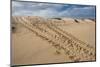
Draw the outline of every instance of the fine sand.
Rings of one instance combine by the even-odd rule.
[[[18,16],[13,16],[12,19],[12,48],[11,46],[12,52],[12,65],[18,65],[37,64],[54,63],[69,62],[86,61],[94,61],[95,59],[95,21],[94,21],[87,19],[82,20],[80,19],[63,18],[59,19],[47,19],[39,17],[31,16],[22,16],[24,17]]]

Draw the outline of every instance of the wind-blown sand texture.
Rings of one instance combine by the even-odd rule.
[[[12,65],[37,64],[53,63],[68,62],[86,61],[94,61],[95,59],[95,21],[88,19],[83,19],[85,20],[80,19],[62,18],[58,18],[46,19],[41,17],[33,16],[13,16],[12,19],[12,49]]]

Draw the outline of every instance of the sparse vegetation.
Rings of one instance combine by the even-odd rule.
[[[16,32],[16,28],[17,24],[16,23],[12,23],[11,29],[12,33],[15,33]]]
[[[76,19],[73,20],[77,23],[78,23],[80,22]]]
[[[60,18],[54,18],[52,19],[63,20]]]

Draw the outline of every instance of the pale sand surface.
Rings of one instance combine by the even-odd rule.
[[[69,55],[65,55],[63,50],[60,50],[60,54],[55,51],[59,49],[56,49],[53,45],[52,47],[52,43],[50,43],[47,41],[36,35],[35,33],[28,29],[28,26],[31,30],[31,27],[29,20],[29,25],[25,27],[21,22],[24,23],[24,21],[19,21],[17,20],[21,18],[20,17],[16,20],[15,20],[17,23],[16,27],[16,31],[13,33],[12,34],[12,48],[11,46],[12,50],[12,65],[16,65],[31,64],[36,64],[53,63],[67,62],[80,61],[90,61],[95,60],[95,55],[94,57],[95,51],[95,22],[88,20],[82,21],[78,23],[76,23],[73,19],[69,19],[68,17],[68,20],[64,18],[63,20],[56,20],[57,22],[55,23],[54,19],[52,22],[55,26],[59,28],[65,32],[66,32],[72,35],[76,38],[90,45],[93,48],[90,48],[86,47],[86,50],[91,50],[89,51],[93,53],[90,57],[87,53],[86,55],[83,53],[78,55],[77,51],[74,53],[76,53],[76,57],[74,58],[73,59],[72,55],[75,56],[72,54],[70,53]],[[63,40],[62,39],[60,40],[56,40],[56,38],[50,37],[54,34],[58,34],[57,33],[53,31],[55,30],[48,29],[46,25],[42,24],[38,27],[42,27],[40,28],[45,29],[50,33],[45,33],[45,32],[43,33],[37,30],[37,32],[40,32],[38,33],[44,36],[46,36],[54,41],[54,42],[59,43],[63,45],[63,43],[59,41]],[[33,21],[31,22],[36,22],[37,20],[35,19],[39,17],[31,17]],[[72,48],[68,48],[70,50],[72,50],[72,53],[77,49],[74,50],[72,46]],[[34,26],[32,29],[35,29]],[[51,23],[49,20],[47,23],[49,22]],[[85,48],[84,46],[81,48]],[[83,52],[81,51],[80,51],[81,53]],[[62,31],[61,33],[63,34]],[[14,17],[13,19],[15,19]],[[51,24],[50,26],[52,26]],[[67,46],[66,48],[67,50]],[[75,48],[77,48],[76,46]],[[41,22],[41,19],[40,20]],[[58,22],[60,23],[57,23]]]
[[[87,23],[83,22],[85,23],[74,24],[76,23],[72,24],[71,24],[67,26],[59,26],[60,28],[67,32],[72,34],[73,35],[77,38],[85,42],[91,44],[89,45],[95,46],[95,24],[93,23]]]
[[[13,59],[13,62],[12,60],[13,64],[34,64],[49,63],[63,62],[67,59],[65,59],[65,55],[58,55],[58,57],[55,53],[55,49],[50,45],[52,44],[47,44],[49,43],[43,40],[39,37],[38,37],[33,33],[27,29],[26,28],[22,28],[22,31],[20,27],[20,33],[18,33],[12,34],[12,38],[13,36],[12,41],[12,49],[13,55],[12,53],[13,57],[12,55]]]

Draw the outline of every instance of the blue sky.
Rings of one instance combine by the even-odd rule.
[[[83,5],[68,4],[57,4],[43,3],[29,2],[24,2],[16,1],[12,1],[12,15],[15,16],[39,16],[48,18],[63,17],[79,18],[93,18],[91,19],[95,18],[95,6]]]

